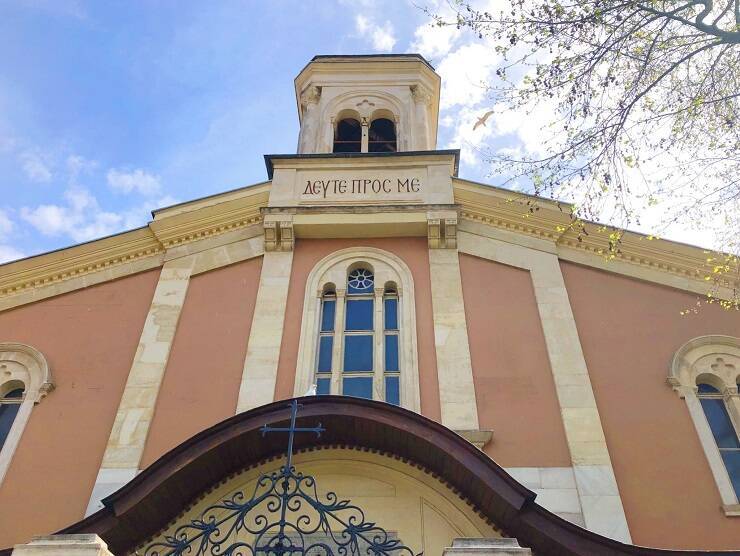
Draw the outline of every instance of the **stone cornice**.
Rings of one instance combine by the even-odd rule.
[[[149,227],[165,248],[169,248],[259,223],[263,219],[259,210],[267,204],[268,191],[264,190],[252,195],[245,196],[221,203],[199,207],[197,205],[193,210],[168,217],[166,213],[159,213],[156,219],[150,223]]]
[[[600,224],[589,225],[589,234],[578,237],[578,232],[570,227],[570,205],[464,180],[453,178],[456,202],[460,207],[460,217],[465,220],[480,222],[497,228],[520,233],[550,242],[560,258],[653,281],[668,282],[654,279],[661,273],[677,277],[691,284],[690,290],[708,292],[715,284],[705,278],[712,273],[712,267],[706,260],[711,257],[711,250],[662,239],[655,238],[634,232],[624,231],[618,251],[614,253],[609,252],[609,230],[599,231]],[[715,294],[725,298],[732,293],[724,288],[731,284],[723,283]],[[527,200],[533,200],[537,209],[530,212]],[[625,263],[636,270],[625,272]],[[649,275],[639,270],[644,269],[658,273]],[[674,280],[670,285],[678,285]]]
[[[148,226],[21,260],[0,265],[0,299],[105,271],[118,269],[108,280],[128,274],[123,265],[129,265],[131,273],[141,271],[142,265],[134,264],[146,258],[160,257],[144,267],[159,266],[164,252],[168,249],[247,227],[262,222],[260,209],[267,204],[269,189],[269,184],[250,188],[246,188],[155,211],[155,218]],[[83,281],[78,287],[89,285]],[[11,306],[3,303],[0,308]]]
[[[0,266],[0,297],[12,295],[34,288],[42,287],[135,261],[157,255],[165,250],[149,228],[141,228],[105,238],[17,261]]]

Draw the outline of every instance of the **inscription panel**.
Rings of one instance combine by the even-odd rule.
[[[372,204],[403,203],[422,203],[425,197],[426,181],[426,173],[417,169],[409,170],[398,169],[391,171],[376,170],[372,171],[332,171],[328,172],[314,171],[297,172],[295,176],[294,195],[300,205]]]

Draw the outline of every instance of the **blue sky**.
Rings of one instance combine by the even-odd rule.
[[[461,177],[493,183],[475,147],[495,145],[537,152],[540,120],[509,115],[473,132],[474,119],[490,107],[480,81],[491,79],[496,64],[489,47],[468,33],[431,27],[429,18],[410,2],[399,0],[246,1],[144,0],[99,1],[67,0],[0,0],[0,189],[0,260],[11,260],[144,225],[155,208],[262,181],[266,177],[262,154],[295,152],[298,127],[292,80],[313,55],[388,52],[421,52],[435,65],[443,80],[438,148],[463,148]]]

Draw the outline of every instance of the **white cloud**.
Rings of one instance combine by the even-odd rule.
[[[13,222],[8,215],[6,211],[0,209],[0,237],[5,236],[13,231],[14,227],[14,223]]]
[[[108,185],[113,189],[125,193],[130,193],[134,191],[140,194],[148,196],[155,195],[160,191],[161,185],[159,176],[151,174],[140,169],[132,171],[128,171],[116,169],[110,169],[107,174],[107,179]]]
[[[22,168],[26,175],[31,181],[43,183],[48,182],[52,179],[52,174],[48,163],[40,153],[28,150],[23,152],[19,156],[21,162]]]
[[[419,53],[428,58],[436,58],[446,55],[451,49],[456,40],[461,35],[461,30],[454,26],[445,26],[441,27],[434,24],[426,24],[417,28],[414,34],[414,40],[411,45],[411,50]]]
[[[102,210],[97,200],[87,190],[80,188],[70,188],[64,194],[66,204],[61,205],[49,204],[41,205],[33,209],[26,207],[21,208],[21,218],[30,224],[45,236],[57,236],[66,235],[78,242],[85,241],[114,233],[122,228],[125,219],[119,214]]]
[[[486,99],[487,92],[485,84],[492,81],[499,58],[490,47],[483,43],[464,44],[444,57],[436,69],[442,78],[441,109],[449,108],[456,105],[467,106],[473,106]]]
[[[151,211],[157,209],[177,204],[179,200],[166,194],[165,196],[148,200],[141,204],[128,210],[123,213],[124,225],[122,226],[126,229],[133,229],[147,224],[151,219]]]
[[[390,21],[386,21],[382,26],[378,25],[370,18],[359,13],[355,18],[356,32],[362,37],[370,40],[375,51],[382,52],[391,52],[397,41],[394,29]]]
[[[13,247],[8,245],[4,245],[0,244],[0,264],[8,262],[22,258],[25,256],[25,253]]]
[[[9,241],[8,235],[15,229],[15,225],[5,210],[0,209],[0,264],[13,260],[22,258],[26,255],[22,251],[6,243]]]
[[[70,183],[76,183],[78,177],[82,174],[90,174],[98,165],[97,161],[88,159],[79,155],[69,155],[66,160],[66,164]]]

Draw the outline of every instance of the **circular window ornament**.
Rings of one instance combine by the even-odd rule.
[[[351,292],[362,292],[372,289],[374,282],[374,278],[372,273],[370,270],[363,268],[357,268],[350,272],[348,279],[348,285]]]

